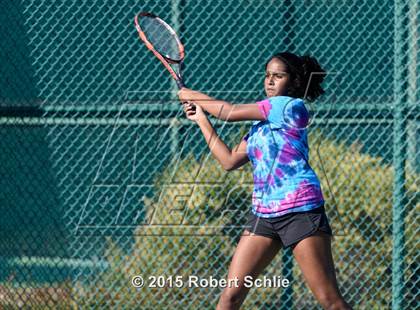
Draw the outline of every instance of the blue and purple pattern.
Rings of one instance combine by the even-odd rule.
[[[254,184],[254,189],[252,197],[253,213],[261,217],[277,217],[288,213],[305,211],[313,209],[322,205],[324,201],[319,180],[308,162],[307,124],[309,120],[309,115],[302,100],[284,96],[277,96],[256,103],[265,117],[266,121],[255,121],[246,137],[247,143],[247,154],[253,166]]]

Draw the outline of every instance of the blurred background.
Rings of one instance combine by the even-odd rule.
[[[419,258],[420,116],[419,3],[414,0],[369,0],[356,1],[326,0],[148,1],[119,0],[93,1],[1,0],[0,5],[0,198],[0,306],[46,308],[214,309],[223,288],[134,288],[131,283],[132,276],[173,275],[224,278],[251,206],[252,174],[249,164],[235,172],[224,172],[213,159],[197,127],[185,118],[177,100],[176,87],[169,75],[138,38],[133,20],[136,13],[149,10],[175,27],[186,47],[185,80],[187,86],[235,103],[253,102],[263,99],[264,65],[273,53],[284,51],[315,56],[328,74],[325,83],[326,94],[310,106],[313,122],[309,130],[311,164],[321,180],[328,214],[334,232],[333,251],[341,292],[355,309],[416,309],[419,305]],[[261,275],[287,277],[292,285],[288,288],[256,288],[251,290],[244,304],[243,309],[319,309],[289,251],[282,251]],[[229,147],[236,145],[250,128],[251,122],[227,123],[211,120]]]

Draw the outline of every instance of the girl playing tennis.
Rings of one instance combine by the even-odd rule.
[[[233,105],[227,102],[214,99],[202,93],[185,88],[181,89],[178,94],[188,118],[198,124],[213,155],[226,171],[237,169],[250,160],[253,166],[254,186],[252,197],[252,206],[244,232],[235,251],[228,273],[228,279],[239,279],[239,285],[225,288],[218,302],[217,309],[239,309],[249,290],[244,284],[245,275],[256,279],[279,251],[281,247],[291,247],[308,286],[324,309],[351,309],[341,295],[337,284],[331,250],[331,239],[332,233],[324,208],[324,201],[319,180],[308,162],[307,126],[309,117],[302,98],[312,101],[324,93],[321,85],[325,72],[314,58],[307,56],[300,57],[291,53],[285,52],[274,55],[266,64],[264,86],[267,99],[251,104],[241,104]],[[255,120],[249,132],[235,148],[229,149],[216,133],[203,110],[218,118],[228,121]]]

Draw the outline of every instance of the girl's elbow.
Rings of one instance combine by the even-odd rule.
[[[236,169],[235,165],[231,163],[222,163],[222,168],[226,171],[231,171]]]
[[[223,169],[228,172],[232,171],[236,169],[235,167],[227,167]]]

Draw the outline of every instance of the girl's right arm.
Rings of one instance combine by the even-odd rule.
[[[261,110],[261,106],[255,103],[247,104],[237,104],[233,105],[228,102],[220,100],[216,100],[213,98],[203,93],[185,88],[182,88],[178,93],[181,102],[192,101],[201,107],[206,111],[215,117],[222,120],[231,121],[256,120],[265,120],[266,118],[264,114]]]

